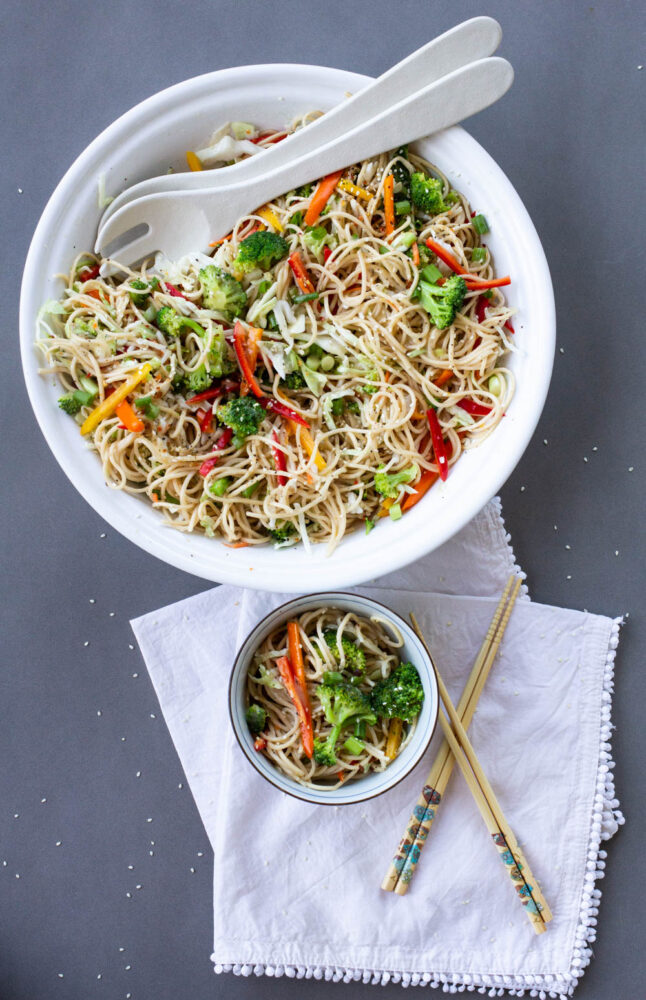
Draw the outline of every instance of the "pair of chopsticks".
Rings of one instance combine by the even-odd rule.
[[[552,915],[478,760],[465,730],[472,718],[479,698],[496,655],[522,582],[513,576],[508,581],[456,710],[433,660],[428,646],[413,614],[411,621],[428,654],[435,672],[441,698],[449,718],[440,709],[439,720],[445,737],[408,824],[396,855],[382,884],[383,889],[403,895],[406,891],[419,861],[420,855],[453,769],[453,764],[457,762],[480,811],[504,865],[536,933],[542,933]]]

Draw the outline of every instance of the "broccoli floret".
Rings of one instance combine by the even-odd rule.
[[[198,368],[186,374],[182,379],[181,385],[187,391],[191,391],[197,393],[207,390],[211,386],[213,379],[205,364],[201,364]]]
[[[159,416],[159,408],[153,401],[151,395],[142,397],[135,400],[135,405],[138,409],[142,410],[149,419],[154,420]]]
[[[457,275],[453,275],[442,285],[435,285],[422,280],[418,283],[419,293],[418,297],[421,306],[429,313],[432,320],[437,329],[444,329],[452,323],[463,302],[467,289],[464,277]]]
[[[336,245],[336,239],[333,234],[329,233],[324,226],[307,226],[303,235],[303,241],[307,249],[317,260],[321,259],[325,245],[332,248]]]
[[[205,330],[196,321],[184,316],[177,312],[169,306],[163,306],[157,313],[155,321],[158,328],[165,334],[172,337],[179,337],[183,328],[188,328],[193,330],[201,336],[205,337]]]
[[[140,279],[136,279],[130,282],[130,287],[129,296],[133,304],[142,309],[146,304],[151,293],[159,287],[159,281],[155,276],[147,282]]]
[[[365,720],[368,725],[375,725],[376,716],[372,709],[369,698],[361,691],[352,685],[343,683],[336,685],[323,684],[318,686],[316,693],[324,709],[326,719],[333,729],[325,740],[317,738],[314,743],[314,758],[316,762],[325,766],[331,766],[336,763],[335,746],[342,728],[347,724],[359,720]]]
[[[410,181],[410,192],[412,201],[415,206],[431,216],[436,215],[448,210],[442,194],[443,184],[438,178],[427,177],[421,172],[412,173]]]
[[[401,162],[395,162],[392,167],[392,172],[394,180],[401,185],[406,194],[410,192],[410,188],[411,174],[407,167]],[[408,146],[403,146],[396,150],[395,155],[408,160]]]
[[[280,385],[291,390],[296,391],[303,389],[306,385],[304,377],[300,371],[295,371],[286,375],[286,378],[280,380]]]
[[[287,541],[295,532],[295,526],[290,522],[285,522],[281,525],[277,525],[274,529],[270,531],[270,535],[273,541],[277,543],[281,543]]]
[[[244,288],[231,274],[214,265],[210,265],[200,270],[199,274],[203,295],[203,307],[223,313],[229,321],[241,315],[246,307],[247,297]]]
[[[345,661],[345,666],[347,670],[356,675],[361,674],[365,671],[365,654],[363,650],[350,640],[343,636],[341,642],[343,652]],[[338,661],[340,658],[337,641],[337,632],[332,630],[327,630],[324,634],[324,640]]]
[[[253,735],[257,735],[265,728],[267,720],[267,712],[263,707],[257,704],[251,704],[246,711],[245,716],[248,727],[250,731]]]
[[[79,389],[66,394],[58,399],[58,405],[63,411],[72,416],[77,414],[83,406],[88,405],[94,397],[92,393]]]
[[[410,483],[417,479],[419,475],[419,467],[414,463],[409,467],[399,472],[395,473],[387,473],[382,471],[383,467],[381,465],[375,475],[374,483],[376,491],[386,497],[396,499],[400,492],[401,485]]]
[[[418,672],[411,662],[401,664],[386,678],[376,684],[370,695],[370,704],[375,713],[382,718],[397,718],[407,722],[412,722],[420,712],[424,697],[423,686]]]
[[[216,327],[212,339],[208,352],[207,368],[212,378],[218,378],[231,372],[235,367],[229,357],[226,344],[224,330],[220,327]]]
[[[265,270],[269,269],[286,256],[289,250],[289,245],[283,237],[269,230],[259,230],[246,237],[240,244],[237,256],[233,262],[233,266],[245,272],[258,268]]]
[[[250,395],[232,399],[218,409],[218,419],[235,432],[231,443],[237,448],[241,447],[245,440],[249,435],[257,433],[265,412],[263,408],[257,400]]]

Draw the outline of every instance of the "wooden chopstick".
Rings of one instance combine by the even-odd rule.
[[[443,740],[394,857],[382,883],[382,889],[401,895],[405,894],[415,871],[442,798],[453,770],[454,760],[448,741]],[[520,578],[510,575],[458,704],[458,712],[465,728],[469,726],[485,683],[496,656],[521,584]],[[509,596],[509,604],[504,607]]]
[[[524,909],[536,933],[543,933],[547,922],[552,919],[552,914],[496,798],[489,782],[484,773],[433,659],[429,648],[413,613],[410,617],[414,628],[426,650],[435,673],[441,698],[449,718],[450,724],[440,709],[439,720],[448,743],[479,808],[508,874],[521,901]]]

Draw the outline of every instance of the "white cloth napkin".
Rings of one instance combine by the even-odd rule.
[[[470,990],[561,997],[570,995],[590,958],[600,892],[594,885],[605,865],[600,842],[611,837],[623,819],[614,796],[610,750],[610,699],[620,620],[533,604],[524,593],[516,606],[470,731],[477,753],[555,916],[544,935],[535,936],[460,774],[454,773],[407,896],[399,897],[379,889],[434,755],[439,737],[415,771],[389,793],[367,803],[339,808],[310,806],[274,790],[252,769],[238,748],[230,728],[225,692],[234,652],[254,624],[289,595],[265,594],[223,586],[135,620],[132,624],[214,851],[214,971],[409,985],[444,984],[447,991]],[[496,500],[455,538],[414,566],[357,590],[384,599],[403,616],[413,609],[431,642],[439,668],[454,698],[458,698],[509,572],[516,567]]]

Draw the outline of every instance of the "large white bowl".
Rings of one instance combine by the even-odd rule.
[[[361,530],[346,537],[330,558],[321,544],[309,554],[301,547],[276,551],[270,546],[230,549],[214,539],[176,532],[143,500],[106,488],[99,461],[80,438],[78,426],[55,405],[59,389],[54,378],[38,375],[39,359],[34,348],[37,312],[45,300],[59,295],[62,287],[53,275],[67,270],[77,252],[93,248],[98,218],[97,183],[103,173],[108,194],[115,194],[130,184],[173,168],[185,170],[184,151],[203,144],[215,127],[225,120],[250,120],[264,127],[282,127],[296,115],[312,108],[327,110],[370,81],[367,77],[331,68],[287,64],[239,67],[197,77],[163,91],[133,108],[97,137],[75,161],[57,187],[40,218],[27,258],[21,294],[20,331],[24,375],[35,414],[52,452],[73,484],[103,518],[129,539],[166,562],[210,580],[267,590],[302,592],[350,586],[401,567],[441,545],[468,522],[500,488],[517,464],[533,433],[545,401],[552,368],[555,339],[555,310],[549,271],[537,233],[514,188],[491,157],[462,128],[454,127],[418,144],[421,152],[440,167],[488,220],[492,231],[487,236],[499,274],[512,273],[509,301],[518,309],[515,340],[519,349],[509,362],[517,381],[517,392],[501,424],[484,444],[461,457],[445,484],[438,484],[403,520],[379,524],[379,530],[367,537]]]

